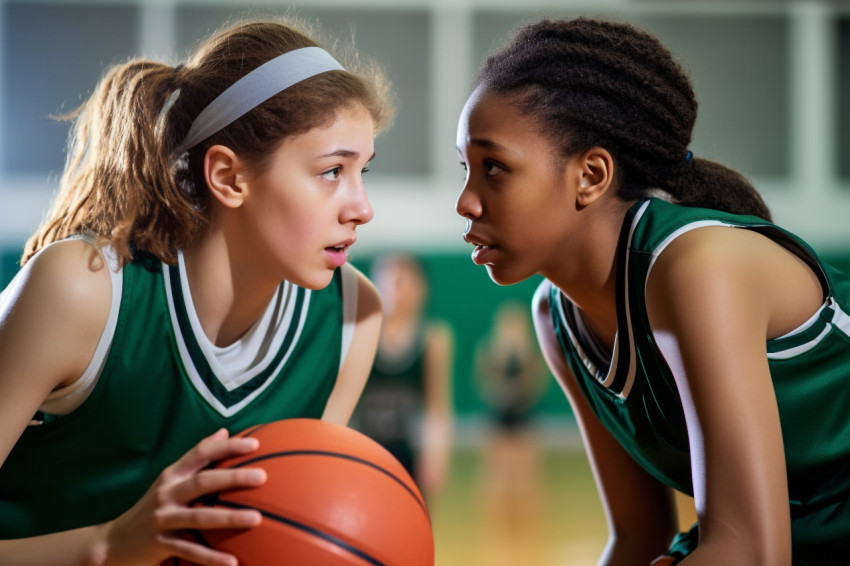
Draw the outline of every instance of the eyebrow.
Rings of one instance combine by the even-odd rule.
[[[512,152],[510,149],[500,144],[488,139],[484,138],[474,138],[469,141],[470,145],[484,148],[489,149],[494,149],[507,152]]]
[[[355,159],[359,158],[360,152],[352,150],[341,149],[336,151],[326,154],[318,156],[317,159],[325,158],[330,157],[340,157],[348,159],[352,158]],[[376,154],[374,151],[367,161],[371,161],[375,158]]]

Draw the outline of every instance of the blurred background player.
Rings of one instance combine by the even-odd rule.
[[[480,394],[487,408],[487,425],[480,468],[479,503],[487,540],[501,540],[500,545],[482,545],[489,550],[487,564],[515,564],[522,562],[539,563],[541,545],[538,539],[544,518],[541,498],[544,483],[541,440],[533,425],[535,407],[545,392],[548,376],[533,333],[530,311],[525,303],[509,299],[495,310],[490,330],[479,343],[475,351],[474,376]]]
[[[352,422],[354,426],[386,447],[409,471],[427,498],[437,492],[447,479],[452,443],[453,415],[451,388],[454,344],[453,333],[446,323],[427,319],[425,312],[428,289],[427,279],[420,261],[411,255],[387,254],[374,259],[371,275],[382,299],[384,316],[375,363]]]

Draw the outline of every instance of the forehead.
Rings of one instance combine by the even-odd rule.
[[[548,155],[552,150],[551,145],[531,116],[524,113],[506,96],[483,90],[479,87],[470,96],[466,103],[459,119],[457,135],[457,146],[459,150],[479,147],[523,155],[542,152]]]
[[[336,142],[341,139],[348,140],[353,143],[372,145],[374,136],[374,123],[371,115],[365,107],[357,101],[341,107],[331,114],[320,124],[306,131],[288,137],[283,143],[291,146],[300,145],[310,146]]]

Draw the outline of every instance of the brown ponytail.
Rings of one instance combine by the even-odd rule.
[[[38,250],[49,243],[77,233],[90,232],[115,243],[121,257],[129,257],[128,243],[130,232],[148,233],[158,231],[162,225],[199,225],[203,219],[177,188],[168,172],[168,167],[155,134],[155,126],[159,113],[170,91],[174,90],[175,71],[166,65],[146,60],[133,60],[112,68],[102,79],[89,99],[79,109],[61,118],[75,121],[70,134],[66,165],[60,183],[60,192],[43,224],[27,243],[22,264]],[[170,239],[170,230],[163,230],[165,243]]]

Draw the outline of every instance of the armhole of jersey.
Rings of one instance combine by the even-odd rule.
[[[651,270],[662,251],[677,237],[692,230],[706,226],[723,226],[732,228],[752,230],[763,235],[806,263],[819,279],[825,296],[824,303],[803,324],[780,337],[774,338],[771,342],[788,338],[801,333],[814,325],[824,310],[838,306],[832,295],[832,289],[828,278],[818,257],[798,240],[777,227],[769,224],[764,225],[756,224],[740,224],[711,220],[693,222],[683,226],[669,235],[653,250],[652,255],[644,283],[644,294]],[[850,318],[845,315],[844,324],[850,331]],[[769,358],[781,357],[776,354],[768,354]]]
[[[659,256],[673,240],[685,233],[706,226],[721,226],[733,228],[750,230],[763,235],[782,247],[805,262],[818,278],[822,286],[826,297],[831,296],[832,292],[829,280],[819,259],[808,249],[796,239],[777,227],[769,224],[764,225],[756,224],[739,224],[715,220],[705,220],[690,223],[681,227],[670,234],[652,251],[652,255],[646,276],[646,282],[653,267]]]
[[[109,246],[103,246],[100,251],[106,262],[111,279],[112,297],[108,319],[100,337],[95,351],[89,364],[78,380],[68,386],[52,391],[42,404],[40,410],[45,413],[57,415],[65,415],[70,413],[81,405],[90,395],[97,383],[109,352],[117,323],[122,294],[123,270],[119,268],[118,258],[114,250]],[[84,236],[77,236],[93,245],[95,245],[94,239]]]
[[[748,228],[748,226],[741,226],[716,220],[704,220],[692,222],[682,226],[671,233],[652,250],[650,263],[647,269],[645,285],[649,278],[650,273],[660,255],[673,240],[686,233],[702,227],[713,226],[721,226],[733,228]],[[637,225],[639,218],[635,218],[633,228]]]
[[[343,315],[342,326],[342,339],[340,361],[340,368],[341,368],[347,356],[353,337],[356,325],[358,289],[358,282],[357,271],[348,263],[344,263],[341,269]]]

